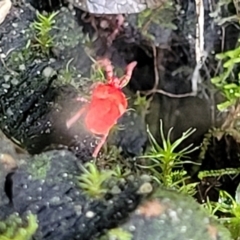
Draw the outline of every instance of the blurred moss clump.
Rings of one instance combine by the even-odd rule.
[[[99,170],[95,163],[94,163],[89,162],[84,165],[86,166],[81,166],[82,171],[83,171],[81,175],[77,178],[79,182],[78,184],[81,189],[89,196],[93,198],[101,198],[107,193],[108,189],[106,182],[108,182],[111,178],[114,172],[111,170]]]
[[[110,230],[106,233],[107,234],[103,236],[99,239],[102,240],[113,240],[111,239],[116,240],[132,240],[133,236],[130,232],[126,231],[121,228],[115,228]]]
[[[8,217],[5,221],[0,221],[0,240],[31,240],[33,235],[34,235],[38,227],[37,218],[36,216],[30,213],[26,216],[26,220],[21,219],[18,214],[13,214]]]
[[[33,163],[28,165],[27,167],[27,171],[32,175],[34,179],[45,179],[48,171],[50,170],[51,166],[51,160],[47,154],[43,153],[44,154],[41,154],[34,156]]]

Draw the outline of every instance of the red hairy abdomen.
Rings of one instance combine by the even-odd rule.
[[[93,91],[91,101],[89,105],[88,111],[85,118],[85,124],[88,130],[96,134],[103,134],[107,133],[110,129],[112,127],[117,123],[117,121],[127,109],[127,101],[124,93],[120,90],[109,84],[105,85],[106,84],[98,84]]]

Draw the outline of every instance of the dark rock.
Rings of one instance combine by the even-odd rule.
[[[145,125],[143,120],[138,114],[133,111],[128,111],[120,120],[119,118],[118,124],[120,128],[122,127],[124,129],[121,129],[114,134],[112,135],[110,139],[110,143],[112,141],[114,145],[115,145],[122,148],[126,154],[130,155],[131,156],[137,156],[141,155],[144,151],[146,147],[147,143],[147,135]]]
[[[137,206],[142,198],[142,194],[137,192],[141,183],[128,183],[122,187],[122,191],[118,194],[100,200],[91,199],[84,194],[78,185],[76,177],[81,174],[77,164],[77,159],[69,152],[64,150],[62,151],[51,151],[26,159],[25,163],[20,166],[18,170],[11,174],[7,180],[12,182],[8,184],[10,195],[9,195],[12,205],[5,205],[0,207],[2,211],[0,216],[2,219],[11,213],[16,212],[23,216],[28,210],[37,215],[39,223],[39,227],[34,239],[49,240],[55,240],[76,239],[87,240],[91,239],[95,236],[102,234],[105,230],[115,227],[126,218]]]
[[[32,6],[40,11],[45,11],[50,12],[60,10],[58,9],[62,6],[66,6],[68,3],[68,1],[64,0],[26,0],[26,2],[30,3]]]

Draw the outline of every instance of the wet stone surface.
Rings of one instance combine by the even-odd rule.
[[[78,159],[71,153],[65,150],[51,151],[26,159],[25,165],[23,164],[13,173],[9,174],[5,184],[6,194],[10,200],[11,204],[0,205],[0,216],[2,220],[12,212],[17,212],[21,215],[29,211],[37,215],[39,223],[39,227],[34,239],[55,240],[75,239],[88,240],[102,233],[109,228],[116,227],[118,223],[125,219],[136,207],[139,203],[142,197],[137,192],[140,183],[131,184],[131,183],[125,185],[120,193],[106,199],[96,200],[86,197],[78,186],[76,177],[81,173],[76,163]]]

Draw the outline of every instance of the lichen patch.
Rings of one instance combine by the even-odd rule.
[[[218,239],[217,235],[218,237],[218,232],[216,227],[211,225],[208,225],[207,229],[209,234],[211,238],[211,239],[216,240]]]
[[[164,213],[164,212],[167,208],[166,206],[162,205],[159,201],[155,199],[155,200],[148,201],[138,208],[137,213],[146,217],[157,217],[162,214]]]
[[[17,164],[15,160],[12,156],[8,154],[3,153],[1,154],[0,155],[0,162],[4,167],[5,169],[9,171],[15,169],[17,166]]]

